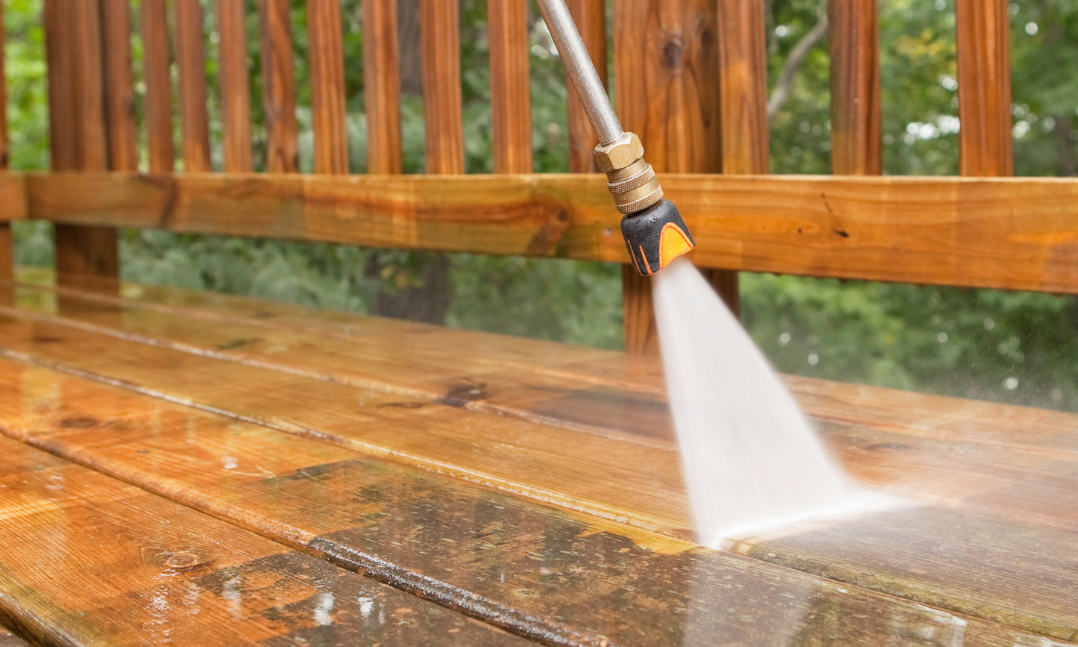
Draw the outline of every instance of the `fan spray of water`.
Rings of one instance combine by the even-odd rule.
[[[541,13],[599,141],[594,157],[597,167],[607,175],[607,187],[623,217],[620,227],[634,268],[642,275],[653,276],[654,296],[666,379],[689,497],[700,541],[715,546],[725,537],[806,517],[817,517],[863,505],[773,370],[734,317],[685,256],[696,244],[675,205],[665,198],[653,168],[644,160],[644,147],[638,135],[623,130],[564,0],[537,0]]]
[[[784,384],[726,306],[688,259],[681,257],[653,277],[653,292],[665,375],[687,489],[700,542],[716,546],[724,537],[800,519],[843,512],[862,503],[836,462],[830,456]]]

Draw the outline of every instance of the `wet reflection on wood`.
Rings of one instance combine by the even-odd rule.
[[[303,439],[43,369],[1,361],[0,366],[0,409],[5,433],[295,546],[312,548],[333,562],[549,644],[608,644],[752,645],[866,642],[875,645],[1011,645],[1036,638],[1005,627],[936,610],[740,556],[708,550],[375,459],[312,440]],[[963,517],[950,511],[928,512],[937,529]],[[1008,556],[1002,551],[977,554],[976,568]],[[1030,620],[1028,608],[1005,618],[1019,625]],[[875,573],[870,563],[862,565],[863,575]],[[777,553],[764,559],[788,559]],[[1035,570],[1024,577],[1038,581]]]
[[[0,627],[0,647],[28,647],[27,643],[9,630],[1,626]]]
[[[0,616],[42,644],[146,645],[151,644],[225,645],[263,643],[274,645],[413,644],[466,645],[510,645],[524,642],[431,604],[177,504],[10,439],[0,438],[0,534],[5,540],[0,556]]]

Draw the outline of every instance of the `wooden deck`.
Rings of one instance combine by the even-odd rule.
[[[227,296],[104,282],[77,291],[25,274],[19,284],[0,284],[0,611],[0,624],[32,642],[47,644],[522,644],[530,640],[550,645],[1052,645],[1078,639],[1078,416],[797,378],[787,381],[845,467],[860,482],[910,500],[911,505],[833,525],[792,528],[772,535],[740,538],[720,552],[694,544],[657,359],[331,312]],[[17,643],[0,628],[0,646]]]

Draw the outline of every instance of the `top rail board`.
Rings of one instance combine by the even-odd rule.
[[[1045,178],[864,177],[668,175],[661,178],[667,193],[680,207],[699,244],[693,260],[704,267],[831,277],[1078,294],[1078,181]],[[577,175],[348,177],[256,175],[149,175],[80,173],[27,175],[28,217],[61,223],[168,229],[173,231],[310,240],[375,246],[489,254],[541,256],[625,262],[625,251],[602,177]]]

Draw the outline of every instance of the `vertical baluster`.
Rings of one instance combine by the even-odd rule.
[[[398,174],[402,172],[401,120],[400,98],[401,90],[397,11],[396,0],[363,0],[364,58],[365,99],[368,131],[368,174]]]
[[[833,173],[840,175],[878,175],[882,173],[881,121],[877,0],[830,0],[828,6],[831,37],[832,147],[832,159]]]
[[[176,57],[179,73],[179,89],[182,151],[185,171],[195,173],[208,172],[212,170],[210,153],[202,12],[199,0],[173,0],[176,25]]]
[[[217,0],[217,9],[219,44],[219,65],[218,76],[220,88],[222,116],[224,171],[231,173],[244,173],[253,171],[250,119],[250,104],[249,75],[244,7],[242,2],[235,0]]]
[[[625,129],[639,134],[645,146],[647,160],[660,172],[716,173],[721,169],[721,154],[718,69],[717,10],[714,0],[621,0],[615,6],[615,76],[619,113]],[[656,353],[658,345],[649,279],[640,276],[628,265],[623,272],[623,300],[626,330],[625,339],[626,351],[638,353]]]
[[[310,60],[315,172],[322,174],[347,174],[349,169],[346,127],[344,73],[340,7],[337,1],[317,0],[308,0],[308,43]]]
[[[155,173],[166,173],[174,171],[175,155],[173,132],[167,5],[166,0],[142,0],[141,14],[143,49],[143,75],[146,88],[145,97],[145,107],[149,169]]]
[[[769,172],[769,129],[766,106],[767,94],[767,68],[764,8],[764,0],[719,0],[719,35],[722,132],[723,172],[733,174],[765,174]]]
[[[105,45],[104,56],[106,117],[110,168],[115,171],[138,171],[138,150],[135,96],[132,69],[131,36],[131,10],[129,0],[102,0],[102,27]]]
[[[259,0],[263,95],[266,118],[267,144],[267,167],[270,173],[298,173],[298,129],[295,112],[296,100],[293,63],[293,51],[288,0]]]
[[[463,174],[464,167],[459,19],[459,0],[421,0],[420,10],[426,138],[426,172],[432,174]]]
[[[530,173],[532,169],[530,88],[529,77],[529,50],[527,24],[527,0],[488,0],[488,37],[490,45],[490,61],[494,173]]]
[[[1010,39],[1008,0],[957,0],[956,6],[960,133],[960,156],[961,174],[968,176],[1013,176],[1013,146],[1012,137]]]
[[[607,34],[605,0],[568,0],[567,3],[602,82],[609,88],[607,69]],[[594,147],[599,143],[572,83],[568,83],[567,93],[570,160],[570,170],[575,173],[598,172],[593,156]]]

